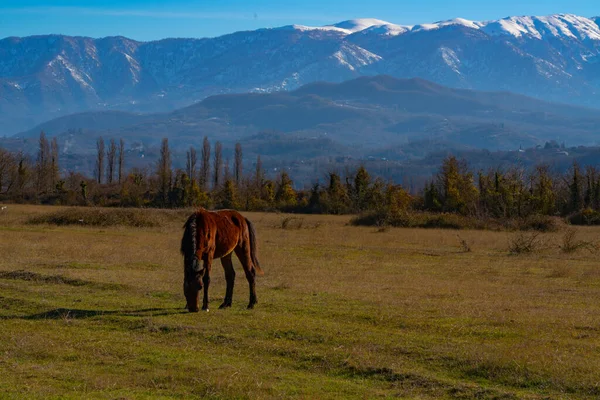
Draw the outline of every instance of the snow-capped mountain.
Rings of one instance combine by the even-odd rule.
[[[292,89],[314,81],[338,82],[363,75],[388,74],[399,78],[421,77],[449,86],[483,90],[506,90],[550,100],[600,107],[600,19],[561,14],[544,17],[513,17],[483,22],[459,19],[412,26],[398,25],[377,19],[358,19],[320,27],[297,25],[235,33],[211,39],[168,39],[151,42],[139,42],[121,37],[97,39],[53,35],[0,39],[0,135],[13,133],[54,117],[84,110],[111,109],[135,111],[164,111],[193,103],[213,94],[250,91],[267,92]]]

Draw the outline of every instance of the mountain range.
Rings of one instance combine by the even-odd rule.
[[[11,37],[0,40],[0,135],[10,135],[28,129],[42,122],[68,114],[102,110],[118,119],[126,117],[116,111],[164,113],[196,103],[212,95],[229,93],[290,91],[313,82],[340,82],[362,76],[387,75],[398,78],[418,77],[449,87],[490,91],[509,91],[551,101],[596,107],[600,107],[600,19],[561,14],[544,17],[511,17],[494,21],[481,22],[458,19],[430,24],[405,26],[372,19],[353,20],[322,27],[311,27],[296,25],[235,33],[215,38],[195,39],[168,39],[150,42],[139,42],[122,37],[92,38],[51,35],[20,38]],[[344,110],[336,106],[337,113],[359,113],[359,110]],[[127,118],[156,118],[127,114]],[[282,94],[281,100],[297,99]],[[222,98],[216,97],[202,107]]]

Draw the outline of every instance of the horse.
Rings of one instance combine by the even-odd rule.
[[[256,232],[253,224],[238,212],[234,210],[226,210],[210,211],[200,208],[189,217],[184,225],[184,232],[181,243],[181,252],[184,257],[184,295],[186,299],[186,307],[189,312],[199,312],[199,293],[204,287],[202,309],[207,312],[209,302],[208,293],[212,263],[214,259],[220,258],[225,273],[226,283],[226,294],[220,309],[231,307],[235,277],[235,273],[232,261],[232,253],[235,253],[242,265],[249,285],[250,299],[247,308],[252,310],[257,302],[255,287],[255,275],[264,275],[257,257]]]

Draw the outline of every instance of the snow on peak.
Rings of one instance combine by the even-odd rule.
[[[347,31],[351,33],[362,31],[373,26],[394,25],[382,20],[369,18],[362,19],[354,19],[340,22],[329,26],[342,29]]]
[[[289,25],[280,27],[274,29],[279,30],[286,30],[303,31],[301,32],[308,31],[328,31],[339,32],[345,34],[350,34],[347,30],[333,26],[327,26],[315,27],[311,26],[299,25],[293,24],[295,25]]]
[[[316,27],[300,25],[292,25],[283,27],[279,29],[292,29],[302,31],[330,31],[339,32],[347,35],[358,32],[364,31],[373,28],[380,28],[382,32],[386,31],[388,35],[392,35],[406,32],[408,29],[404,27],[381,20],[369,18],[365,18],[363,19],[354,19],[340,22],[336,24]]]
[[[413,26],[397,25],[381,20],[368,18],[348,20],[336,24],[319,27],[311,27],[296,25],[287,28],[298,30],[316,30],[333,31],[348,35],[358,32],[389,36],[394,36],[410,32],[429,31],[452,26],[461,26],[466,28],[480,30],[492,36],[507,35],[518,37],[525,36],[540,39],[551,37],[567,37],[580,40],[600,40],[600,17],[587,18],[569,14],[556,14],[548,16],[532,16],[510,17],[498,20],[478,22],[460,18]]]
[[[393,24],[386,24],[382,25],[374,25],[359,32],[365,34],[370,33],[383,36],[396,36],[408,32],[413,28],[410,26],[405,26]]]
[[[499,35],[503,34],[518,37],[525,35],[540,39],[547,37],[568,37],[583,40],[600,40],[600,27],[591,19],[570,14],[557,14],[543,17],[528,16],[516,17],[509,17],[496,21],[491,21],[482,23],[481,29],[491,35]]]
[[[481,22],[476,22],[461,18],[455,18],[455,19],[428,24],[423,24],[417,25],[412,28],[412,31],[425,31],[438,29],[449,26],[463,26],[469,28],[475,29],[479,29],[481,25]]]

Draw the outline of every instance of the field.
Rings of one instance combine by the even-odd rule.
[[[56,207],[8,205],[0,214],[0,398],[209,398],[329,398],[590,399],[600,397],[600,263],[596,254],[583,247],[569,253],[560,250],[566,231],[542,234],[533,253],[510,255],[507,248],[517,233],[500,232],[363,228],[347,226],[350,217],[302,216],[292,219],[282,214],[245,214],[256,224],[259,240],[259,257],[266,275],[257,279],[258,306],[247,312],[248,288],[239,264],[234,258],[237,274],[233,308],[217,310],[226,289],[221,264],[214,265],[210,312],[193,314],[184,311],[182,260],[178,248],[187,211],[142,211],[155,216],[158,226],[148,227],[31,224],[31,218],[60,210]],[[597,243],[600,239],[600,228],[578,228],[577,239]]]

